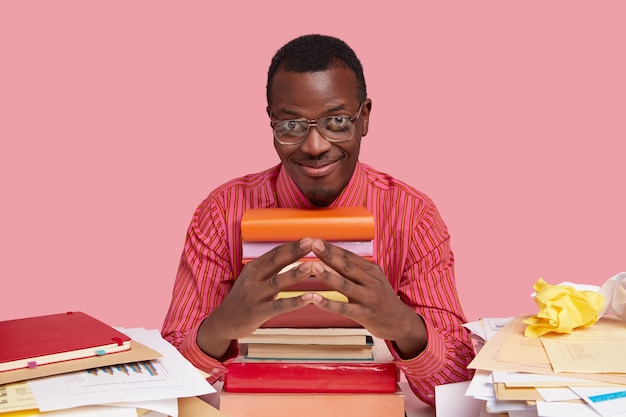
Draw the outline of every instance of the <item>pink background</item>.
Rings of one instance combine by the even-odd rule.
[[[187,225],[197,204],[217,185],[235,176],[264,169],[277,162],[265,109],[266,71],[274,51],[295,36],[315,32],[335,35],[347,41],[361,58],[373,104],[370,133],[363,143],[362,160],[419,188],[435,200],[450,229],[457,262],[457,286],[469,320],[537,312],[529,293],[538,277],[554,284],[565,280],[597,285],[626,268],[626,204],[624,158],[626,151],[626,4],[622,1],[355,2],[320,1],[309,4],[280,1],[249,2],[71,1],[26,2],[0,1],[0,166],[2,197],[0,224],[0,320],[82,309],[116,326],[159,328],[165,315]]]

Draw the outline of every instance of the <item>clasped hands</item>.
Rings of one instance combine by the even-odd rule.
[[[399,298],[381,268],[377,265],[351,252],[320,239],[304,238],[298,241],[283,244],[245,265],[227,297],[203,322],[198,337],[198,344],[206,353],[218,359],[225,353],[230,342],[253,332],[269,319],[277,315],[302,308],[309,304],[314,304],[319,308],[351,319],[360,324],[376,337],[393,341],[399,354],[408,359],[420,353],[426,346],[426,328],[421,318]],[[277,293],[311,276],[321,279],[329,288],[339,291],[349,299],[348,303],[327,299],[314,291],[296,297],[275,299]],[[284,268],[302,258],[311,252],[318,258],[300,264],[292,269],[281,273]]]

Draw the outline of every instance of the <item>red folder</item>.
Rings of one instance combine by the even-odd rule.
[[[131,346],[129,337],[110,326],[82,312],[69,312],[65,313],[17,319],[0,322],[0,371],[6,371],[89,357],[129,350]]]

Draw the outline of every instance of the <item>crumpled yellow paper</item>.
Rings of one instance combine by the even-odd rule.
[[[605,299],[603,295],[596,291],[578,290],[572,286],[562,285],[550,285],[540,278],[533,286],[536,292],[535,300],[539,308],[538,314],[523,321],[528,325],[525,330],[525,336],[538,337],[550,332],[571,334],[574,329],[581,327],[588,327],[597,322],[604,307]]]

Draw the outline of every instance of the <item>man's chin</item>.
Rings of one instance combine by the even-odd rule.
[[[310,187],[304,190],[300,189],[310,202],[316,206],[320,207],[324,207],[329,205],[335,200],[338,195],[337,191],[327,187],[323,187],[318,186],[314,187]]]

